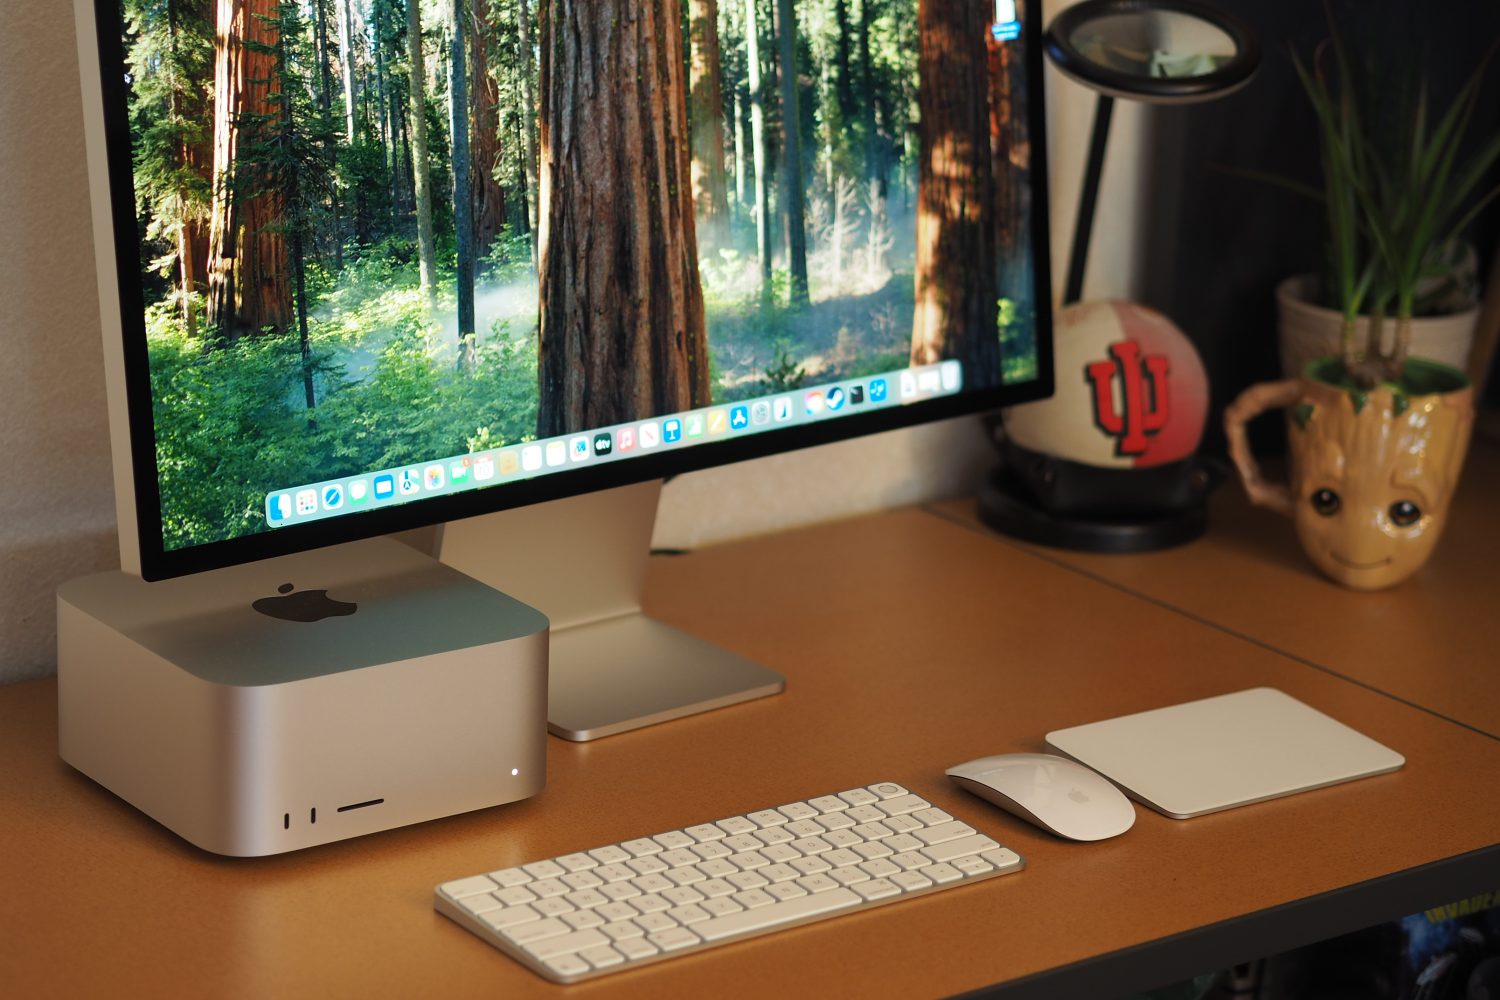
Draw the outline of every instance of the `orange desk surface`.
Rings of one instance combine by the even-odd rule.
[[[1500,886],[1500,741],[924,511],[904,510],[653,561],[648,600],[653,613],[787,674],[786,694],[582,746],[551,741],[546,792],[528,801],[287,856],[257,860],[221,860],[193,849],[57,759],[54,681],[0,690],[0,991],[9,996],[865,996],[944,996],[1003,983],[999,996],[1106,997],[1145,988]],[[566,989],[548,984],[432,910],[432,886],[441,881],[877,781],[897,780],[1027,857],[1025,872],[716,949]],[[1145,810],[1127,835],[1091,846],[1059,842],[953,787],[942,769],[981,754],[1040,750],[1048,730],[1259,685],[1277,686],[1407,755],[1401,772],[1179,823]]]
[[[1249,504],[1237,482],[1226,483],[1211,499],[1209,533],[1196,543],[1163,552],[1125,556],[1085,554],[1037,548],[1037,554],[1232,631],[1500,738],[1500,444],[1476,437],[1443,536],[1431,561],[1413,578],[1390,590],[1372,593],[1351,592],[1323,578],[1302,553],[1290,521]],[[934,505],[933,512],[977,525],[976,504],[971,500]]]

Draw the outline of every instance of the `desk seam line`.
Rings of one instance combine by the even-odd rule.
[[[1352,684],[1499,743],[1500,736],[1420,704],[1320,663],[1206,618],[1162,599],[1136,591],[1122,584],[1012,540],[989,529],[952,516],[928,504],[924,504],[919,508],[929,515],[970,532],[988,537],[1016,551],[1095,582],[1235,638]]]

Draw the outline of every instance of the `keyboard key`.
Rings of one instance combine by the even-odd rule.
[[[856,825],[856,821],[844,812],[833,813],[820,815],[816,821],[829,831],[846,829]]]
[[[459,901],[460,905],[469,912],[477,915],[486,911],[501,908],[504,904],[490,892],[485,894],[467,896]]]
[[[606,847],[598,848],[586,852],[602,865],[619,865],[633,856],[620,847],[611,845]]]
[[[817,815],[819,811],[804,802],[795,802],[779,807],[777,811],[781,813],[790,821],[809,819]]]
[[[578,909],[588,909],[609,903],[608,897],[592,889],[586,889],[567,894],[564,899]]]
[[[523,884],[532,880],[531,876],[518,867],[505,869],[489,873],[488,877],[502,887],[511,887]]]
[[[557,878],[546,878],[528,884],[525,888],[540,898],[547,898],[566,894],[571,889]]]
[[[641,856],[633,859],[626,863],[627,867],[641,875],[657,873],[667,869],[668,865],[655,856]]]
[[[789,899],[800,897],[807,894],[807,890],[798,885],[795,881],[771,884],[767,886],[765,891],[779,901],[785,901]]]
[[[715,878],[693,885],[706,899],[731,895],[736,891],[735,887],[723,879]]]
[[[925,842],[907,834],[898,834],[881,840],[883,844],[897,853],[907,852],[917,850],[926,845]]]
[[[1001,847],[997,847],[993,849],[981,852],[980,857],[999,869],[1003,870],[1020,864],[1020,859],[1018,855],[1008,849]]]
[[[973,835],[923,848],[920,852],[935,862],[947,862],[966,855],[983,853],[999,846],[994,840],[982,835]]]
[[[887,782],[868,786],[868,790],[883,800],[892,799],[909,794],[905,788],[897,784]]]
[[[554,861],[548,860],[523,865],[523,870],[536,879],[542,879],[555,878],[565,874],[566,870]]]
[[[620,882],[606,885],[600,888],[600,893],[613,901],[622,901],[636,897],[642,894],[641,890],[629,882]]]
[[[643,938],[645,933],[643,929],[632,920],[623,920],[605,924],[600,929],[607,937],[616,942],[631,938]]]
[[[524,949],[539,959],[545,959],[564,954],[575,953],[583,949],[607,944],[608,938],[597,930],[590,929],[566,934],[548,937],[528,943]]]
[[[559,917],[566,913],[572,912],[577,908],[561,897],[554,897],[539,900],[530,905],[544,917]]]
[[[847,889],[842,888],[784,901],[711,920],[695,926],[696,932],[706,941],[715,941],[822,914],[829,914],[859,905],[860,897]]]
[[[923,825],[933,826],[950,821],[953,817],[942,810],[934,807],[919,810],[911,814],[912,818]]]
[[[962,879],[964,874],[960,869],[951,864],[941,863],[918,869],[919,873],[927,877],[937,884],[944,884]],[[958,860],[975,860],[971,858]]]
[[[897,874],[890,876],[890,880],[906,891],[914,891],[932,886],[934,882],[916,871],[904,871]]]
[[[663,912],[643,914],[634,918],[634,922],[647,932],[648,937],[654,933],[669,929],[678,927],[677,922]]]
[[[467,896],[491,892],[500,887],[495,881],[484,875],[479,875],[446,883],[440,886],[441,890],[452,898],[457,899]]]
[[[952,860],[952,866],[963,874],[969,876],[976,875],[991,871],[995,867],[982,857],[978,856],[966,856]]]
[[[539,897],[528,889],[522,886],[511,887],[494,892],[494,896],[507,905],[518,905],[536,901]]]
[[[524,944],[542,939],[571,933],[571,928],[556,918],[545,918],[535,921],[530,921],[505,928],[503,934],[518,944]]]
[[[679,906],[700,901],[705,898],[702,894],[689,887],[675,887],[661,892],[662,897],[675,905]]]
[[[664,953],[680,950],[700,943],[700,937],[686,928],[677,927],[646,935],[648,940]]]
[[[597,907],[594,911],[606,921],[613,922],[627,920],[636,915],[639,911],[624,902],[611,902]]]
[[[789,842],[795,838],[781,826],[758,830],[754,835],[765,845],[772,846]]]
[[[883,810],[889,816],[897,816],[915,812],[930,806],[925,800],[915,795],[905,794],[896,797],[885,799],[877,804],[876,808]]]
[[[641,914],[651,914],[669,909],[672,904],[659,894],[651,893],[632,900],[629,905],[633,907]]]
[[[826,832],[826,828],[821,825],[815,820],[798,820],[790,823],[784,828],[798,838],[817,836]]]
[[[886,878],[873,878],[868,881],[856,884],[851,887],[853,891],[866,900],[872,901],[900,894],[900,888]]]
[[[915,830],[921,829],[924,825],[908,814],[888,817],[880,822],[897,834],[909,833]]]
[[[476,934],[514,955],[523,949],[532,968],[561,983],[607,975],[657,957],[731,939],[769,932],[782,926],[902,899],[905,894],[933,892],[1023,868],[1023,859],[898,784],[883,782],[783,805],[443,883],[435,893],[437,908]]]
[[[587,962],[578,956],[569,954],[557,956],[545,961],[545,965],[556,974],[560,976],[572,976],[590,971],[590,967]]]
[[[629,882],[643,893],[661,892],[663,890],[674,887],[674,883],[660,873],[655,873],[648,875],[638,876]]]
[[[582,950],[577,955],[596,969],[604,969],[622,964],[625,960],[624,956],[610,946],[600,946]]]
[[[650,838],[641,838],[623,843],[619,846],[633,857],[638,858],[659,853],[664,849]]]
[[[580,930],[598,927],[606,921],[594,910],[580,910],[561,915],[559,919],[576,930]]]
[[[745,908],[730,898],[720,897],[706,900],[700,904],[701,908],[714,917],[724,916],[738,912],[743,912]]]
[[[694,904],[688,904],[668,910],[666,914],[684,926],[689,926],[710,918],[710,914],[705,910]]]
[[[871,804],[878,801],[878,797],[862,787],[838,793],[837,797],[843,800],[851,806],[858,806]]]
[[[914,836],[927,845],[932,845],[969,836],[975,833],[973,828],[959,821],[950,821],[946,823],[916,831]]]
[[[636,873],[624,864],[616,863],[608,863],[594,869],[594,874],[607,883],[613,883],[628,880],[634,877]]]
[[[642,936],[616,941],[612,946],[629,960],[634,961],[659,954],[659,950]]]
[[[578,890],[594,888],[604,884],[604,880],[593,873],[585,870],[578,870],[562,876],[561,881],[566,885]]]
[[[529,905],[523,904],[519,906],[509,907],[500,910],[484,912],[479,918],[489,926],[497,930],[507,927],[540,919],[540,915]]]
[[[764,887],[769,881],[758,872],[738,872],[733,875],[728,876],[726,880],[740,890],[746,890]]]

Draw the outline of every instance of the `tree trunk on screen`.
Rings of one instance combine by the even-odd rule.
[[[547,437],[706,405],[709,401],[709,369],[690,175],[680,0],[543,0],[541,7],[541,274],[539,436]]]
[[[794,307],[806,306],[810,301],[801,152],[800,82],[796,59],[798,27],[792,0],[777,0],[779,13],[780,72],[783,112],[783,204],[786,212],[788,261],[790,276],[790,304]]]
[[[1027,201],[1029,189],[1027,178],[1030,167],[1030,145],[1024,122],[1025,89],[1024,64],[1017,42],[1000,42],[991,37],[988,43],[990,98],[991,149],[995,174],[994,179],[997,252],[1002,262],[1014,255],[1026,240]]]
[[[212,162],[211,133],[199,124],[210,119],[211,107],[201,85],[194,84],[173,92],[171,99],[172,110],[181,120],[195,124],[183,130],[177,152],[182,173],[193,177],[193,182],[184,183],[178,192],[178,215],[180,222],[178,245],[179,280],[185,330],[189,338],[197,338],[199,331],[199,311],[194,297],[203,292],[203,279],[208,268],[209,238],[208,221],[202,196],[212,183]],[[212,0],[173,0],[167,5],[174,63],[178,60],[179,35],[187,29],[184,22],[189,20],[202,31],[213,25],[215,12]]]
[[[481,259],[487,257],[504,225],[506,216],[505,190],[497,179],[503,152],[500,137],[500,97],[498,84],[489,72],[488,41],[491,35],[490,6],[493,0],[473,0],[470,39],[472,106],[470,121],[472,160],[472,194],[475,255]]]
[[[879,181],[879,193],[881,198],[888,198],[888,180],[876,115],[878,89],[873,67],[871,43],[871,31],[874,18],[873,5],[875,0],[860,0],[859,39],[859,74],[862,94],[861,111],[865,143],[866,175]]]
[[[452,136],[453,186],[452,194],[457,252],[457,313],[460,367],[466,370],[472,366],[475,356],[476,317],[475,312],[475,278],[472,170],[469,135],[470,111],[466,38],[470,35],[465,0],[452,0],[450,47],[450,125]]]
[[[853,125],[857,112],[855,94],[853,85],[851,23],[848,4],[850,0],[834,0],[835,48],[834,57],[835,92],[842,126],[847,129]]]
[[[999,385],[1000,365],[997,319],[995,232],[990,140],[988,63],[985,40],[992,17],[989,0],[919,0],[920,152],[915,290],[916,304],[911,361],[919,365],[955,358],[964,361],[966,386],[974,387]]]
[[[353,15],[352,8],[353,0],[339,0],[340,61],[342,68],[342,78],[345,109],[346,143],[352,145],[356,137],[356,105]]]
[[[291,294],[283,226],[284,205],[281,194],[271,184],[264,168],[249,157],[259,134],[276,118],[279,92],[275,53],[278,43],[276,0],[218,0],[214,103],[213,200],[210,218],[208,261],[208,322],[212,338],[228,342],[272,328],[285,331],[291,320]]]
[[[436,289],[435,246],[433,227],[431,177],[425,110],[426,73],[423,55],[420,3],[415,0],[408,0],[408,48],[410,71],[410,125],[413,165],[413,182],[417,212],[420,285],[430,305],[435,305]]]
[[[721,54],[718,30],[718,0],[689,0],[690,69],[689,92],[692,139],[692,192],[699,225],[700,242],[704,248],[714,248],[727,243],[729,215],[724,147],[724,109]]]
[[[771,213],[771,183],[767,151],[766,122],[766,98],[762,72],[759,29],[756,0],[745,0],[745,31],[747,54],[749,98],[751,106],[751,136],[755,191],[755,206],[757,229],[757,250],[761,273],[763,293],[768,295],[771,289],[773,224]]]
[[[537,107],[534,83],[536,73],[532,37],[532,20],[530,0],[519,0],[519,39],[522,56],[522,89],[525,161],[522,176],[526,205],[527,228],[531,236],[533,266],[539,266],[539,241],[538,194],[540,189],[538,177],[537,120]]]

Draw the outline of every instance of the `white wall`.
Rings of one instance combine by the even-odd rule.
[[[0,684],[54,672],[54,588],[69,577],[118,565],[89,215],[73,22],[69,4],[0,0],[0,461]],[[977,421],[970,418],[684,476],[665,492],[656,536],[658,545],[685,547],[972,490],[991,456]],[[1092,298],[1129,294],[1142,254],[1127,238],[1139,208],[1140,108],[1120,104],[1101,201],[1087,291]],[[1093,107],[1092,95],[1048,69],[1052,116],[1056,274],[1063,274]],[[1048,2],[1048,18],[1067,4]]]

